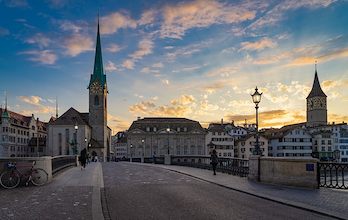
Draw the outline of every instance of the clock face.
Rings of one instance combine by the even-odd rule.
[[[326,101],[324,97],[320,97],[318,100],[318,108],[322,109],[326,109]]]
[[[101,84],[98,82],[93,82],[90,87],[90,91],[93,93],[101,93],[103,89]]]

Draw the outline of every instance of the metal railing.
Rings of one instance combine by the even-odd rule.
[[[323,162],[319,162],[318,165],[318,179],[319,187],[335,188],[340,189],[348,189],[348,163],[339,163]]]
[[[55,175],[61,171],[67,168],[72,166],[76,166],[77,165],[77,161],[76,156],[54,156],[56,157],[52,157],[52,173],[53,177]]]
[[[219,158],[219,163],[217,167],[217,171],[220,172],[238,176],[243,177],[247,177],[247,176],[249,172],[249,160],[238,159],[232,158]],[[192,167],[211,170],[212,169],[212,165],[210,163],[210,157],[206,156],[172,156],[171,164],[176,165]]]

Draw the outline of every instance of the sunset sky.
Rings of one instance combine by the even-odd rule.
[[[5,91],[7,95],[9,110],[29,116],[33,114],[42,121],[47,121],[56,114],[56,101],[58,97],[59,116],[72,107],[81,112],[88,112],[88,85],[94,62],[98,10],[100,15],[101,42],[104,67],[107,76],[108,96],[108,124],[114,133],[128,129],[131,123],[139,117],[183,117],[198,121],[206,128],[210,122],[230,122],[234,119],[235,125],[255,122],[255,106],[250,97],[256,86],[263,92],[259,110],[259,127],[279,127],[289,124],[306,121],[306,98],[313,84],[316,60],[319,79],[322,87],[328,98],[328,122],[348,122],[348,0],[298,0],[278,1],[262,0],[258,1],[212,0],[129,0],[125,1],[103,0],[96,1],[62,0],[0,0],[1,19],[0,24],[0,75],[1,105],[5,108]]]

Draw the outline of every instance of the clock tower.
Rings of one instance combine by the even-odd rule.
[[[307,126],[311,126],[312,127],[320,125],[326,125],[327,123],[327,98],[326,94],[322,91],[319,81],[317,71],[316,64],[315,67],[315,75],[313,84],[312,89],[310,93],[306,99],[307,101]]]
[[[91,76],[88,88],[89,92],[89,124],[92,129],[91,136],[91,140],[88,142],[92,144],[90,145],[88,150],[92,153],[94,151],[98,156],[103,156],[103,158],[109,158],[110,154],[110,130],[107,125],[107,95],[108,93],[106,80],[106,76],[103,71],[103,67],[101,46],[99,24],[99,13],[98,15],[98,22],[97,39],[96,46],[95,59],[93,73]]]

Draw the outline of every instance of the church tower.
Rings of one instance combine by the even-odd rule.
[[[98,155],[109,156],[109,147],[110,143],[109,136],[110,130],[107,126],[107,95],[108,93],[106,80],[106,76],[103,71],[103,67],[101,46],[99,24],[99,13],[98,16],[98,24],[97,37],[94,66],[93,73],[91,76],[88,88],[89,92],[89,124],[92,128],[91,141],[88,143],[91,143],[91,150],[93,149]]]
[[[327,98],[326,94],[322,91],[319,81],[317,71],[317,67],[315,63],[315,75],[313,84],[312,89],[310,93],[306,99],[307,101],[307,126],[312,126],[310,127],[321,125],[326,125],[327,123]]]

